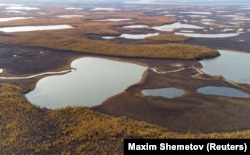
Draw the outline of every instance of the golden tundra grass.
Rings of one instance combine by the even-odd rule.
[[[29,103],[22,95],[23,91],[20,87],[8,84],[0,84],[0,134],[0,143],[1,153],[6,154],[30,154],[34,153],[43,154],[59,154],[68,153],[75,154],[84,153],[86,154],[91,153],[96,154],[100,153],[117,154],[122,154],[123,142],[124,138],[250,138],[250,131],[233,132],[227,133],[210,133],[206,134],[189,132],[183,133],[172,132],[164,128],[143,122],[133,120],[123,117],[115,117],[95,112],[87,108],[69,108],[54,110],[50,110],[37,107]]]

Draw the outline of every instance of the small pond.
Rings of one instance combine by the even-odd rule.
[[[206,95],[211,95],[224,96],[231,97],[244,98],[248,98],[249,96],[250,95],[238,89],[227,87],[210,86],[204,86],[206,87],[202,87],[197,90],[198,93]]]
[[[179,97],[185,94],[185,91],[184,90],[172,87],[168,87],[170,88],[166,88],[152,89],[148,89],[142,90],[142,94],[145,96],[159,96],[164,97],[168,99],[172,99],[178,97]]]

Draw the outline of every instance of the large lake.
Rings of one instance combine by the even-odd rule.
[[[203,71],[208,74],[213,75],[222,75],[225,79],[236,82],[250,84],[250,75],[248,71],[249,70],[250,62],[250,54],[241,52],[230,51],[226,50],[219,50],[219,51],[221,55],[220,56],[213,59],[204,60],[200,61],[203,67]]]
[[[34,90],[26,94],[27,99],[32,103],[37,105],[41,107],[45,107],[53,109],[59,108],[63,108],[69,106],[77,106],[90,107],[95,106],[100,104],[108,98],[122,92],[129,86],[139,82],[142,77],[143,72],[148,68],[139,65],[106,59],[100,58],[89,57],[85,57],[74,60],[71,64],[72,68],[77,68],[70,73],[62,75],[50,76],[39,80]]]
[[[102,58],[84,57],[85,58],[80,58],[72,62],[71,66],[76,69],[69,73],[61,75],[50,76],[39,80],[34,90],[26,94],[27,99],[32,103],[41,107],[45,107],[53,109],[62,108],[69,106],[75,106],[92,107],[100,104],[108,98],[124,91],[128,87],[140,81],[143,73],[147,68],[147,67],[125,62],[111,60]],[[250,75],[247,71],[250,64],[250,54],[240,52],[236,52],[224,50],[220,50],[220,56],[213,59],[199,61],[204,65],[202,70],[208,74],[215,75],[222,75],[225,79],[237,82],[250,84]],[[143,95],[162,96],[169,98],[177,97],[183,95],[184,91],[175,89],[171,90],[159,89],[161,90],[144,90]],[[167,92],[171,92],[170,96],[165,94]],[[225,92],[224,88],[222,92]],[[174,95],[171,93],[174,92]]]

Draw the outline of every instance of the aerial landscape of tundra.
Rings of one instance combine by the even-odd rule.
[[[124,148],[123,140],[137,138],[165,139],[169,138],[174,139],[228,139],[232,138],[241,139],[250,139],[250,75],[248,71],[250,64],[250,2],[246,0],[209,0],[205,1],[191,0],[99,0],[95,1],[87,0],[0,0],[0,140],[0,154],[56,154],[60,155],[77,154],[123,154]]]

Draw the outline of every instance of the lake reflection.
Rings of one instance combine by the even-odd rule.
[[[146,69],[146,67],[141,66],[129,63],[122,62],[99,58],[85,57],[76,60],[72,62],[71,66],[77,69],[67,74],[52,76],[41,79],[37,84],[35,89],[26,95],[29,101],[39,106],[44,107],[55,109],[56,108],[63,108],[69,106],[81,106],[88,107],[95,106],[100,104],[108,98],[122,92],[129,86],[138,82],[141,78],[143,73]]]
[[[184,95],[185,91],[181,89],[173,88],[162,88],[158,89],[148,89],[142,90],[142,94],[146,96],[159,96],[164,97],[170,99]]]
[[[202,87],[197,90],[197,92],[202,94],[209,95],[215,95],[222,96],[233,97],[244,98],[248,98],[249,96],[250,95],[240,90],[234,88],[226,87],[209,86],[205,86],[207,87]]]

